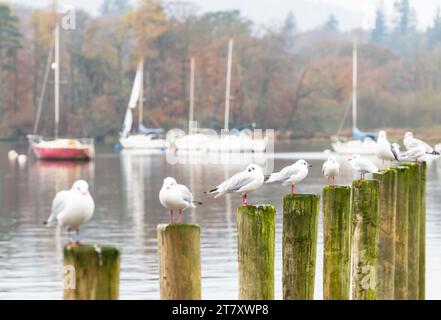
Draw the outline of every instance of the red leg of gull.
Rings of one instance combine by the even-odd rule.
[[[173,210],[170,210],[170,219],[169,223],[172,224],[174,223],[173,212]]]
[[[182,209],[179,209],[179,217],[178,222],[181,223],[182,223]]]
[[[292,191],[292,194],[295,194],[295,185],[296,184],[292,183],[292,189],[291,187]]]
[[[81,245],[80,237],[80,233],[78,228],[76,231],[76,239],[75,244],[77,245]]]
[[[246,193],[243,193],[242,196],[242,206],[246,206],[248,205],[247,202],[247,197]]]

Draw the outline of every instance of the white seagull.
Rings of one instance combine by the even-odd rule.
[[[407,150],[409,150],[418,146],[419,145],[423,145],[427,154],[437,155],[441,155],[439,153],[433,149],[430,145],[423,141],[419,139],[414,138],[413,133],[411,132],[406,132],[404,136],[403,142],[406,149]]]
[[[51,214],[45,223],[47,226],[51,226],[57,223],[59,226],[67,228],[67,232],[76,231],[77,237],[76,242],[78,245],[80,241],[79,236],[79,227],[90,220],[93,214],[95,206],[94,201],[89,192],[89,185],[84,179],[75,181],[70,190],[59,191],[55,196],[52,203],[52,210]]]
[[[403,155],[403,160],[418,162],[424,161],[424,157],[428,154],[434,154],[426,152],[426,147],[422,144],[417,144],[406,151]]]
[[[340,166],[340,164],[339,164],[334,156],[332,156],[328,158],[328,160],[323,164],[322,168],[322,172],[324,176],[325,176],[327,180],[335,181],[335,177],[339,174]]]
[[[387,138],[387,135],[385,131],[380,131],[378,137],[376,145],[375,155],[380,159],[382,160],[384,166],[385,161],[394,161],[394,160],[398,161],[398,155],[393,147],[392,147]]]
[[[194,201],[193,196],[189,189],[184,185],[177,183],[175,179],[171,177],[166,177],[163,182],[163,185],[159,193],[159,199],[161,204],[166,208],[170,210],[170,224],[173,224],[174,222],[173,214],[175,210],[179,212],[179,223],[182,223],[182,211],[188,208],[195,208],[197,203],[199,206],[203,203],[196,201]]]
[[[369,160],[362,157],[358,154],[353,154],[349,160],[350,164],[351,164],[352,168],[361,174],[361,180],[363,180],[366,173],[378,173],[379,171],[377,167],[370,161]]]
[[[295,163],[282,169],[281,171],[277,172],[271,174],[266,182],[267,183],[281,182],[283,186],[291,184],[291,191],[293,195],[295,192],[295,184],[300,182],[305,179],[308,174],[310,165],[305,161],[301,159]]]
[[[218,186],[205,193],[211,194],[213,193],[217,193],[215,197],[216,198],[224,194],[235,192],[242,193],[242,205],[247,206],[247,193],[252,192],[260,188],[263,184],[265,178],[261,167],[255,164],[249,164],[245,170],[238,173],[232,176],[232,177],[218,185]]]

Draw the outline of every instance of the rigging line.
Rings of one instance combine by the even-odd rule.
[[[349,98],[348,101],[343,117],[338,130],[337,132],[337,136],[339,136],[343,128],[351,106],[351,98]]]

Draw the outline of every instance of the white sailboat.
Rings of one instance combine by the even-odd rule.
[[[208,129],[198,132],[194,132],[192,127],[194,110],[194,59],[191,59],[190,99],[189,134],[179,138],[174,141],[177,150],[213,152],[262,152],[266,151],[267,139],[254,137],[249,129],[241,130],[233,130],[229,131],[229,114],[231,94],[230,95],[231,85],[231,71],[232,67],[233,39],[229,39],[226,80],[225,107],[224,131],[229,133],[221,136],[214,134],[213,130]]]
[[[143,62],[141,61],[138,65],[132,89],[130,98],[124,120],[122,131],[120,134],[120,143],[123,148],[132,149],[166,149],[166,141],[161,135],[163,131],[161,128],[155,129],[146,129],[143,125]],[[131,134],[133,123],[133,110],[138,104],[138,133],[134,134]]]
[[[359,130],[357,126],[357,44],[354,40],[353,49],[353,62],[352,85],[352,138],[348,140],[338,136],[331,137],[332,142],[332,146],[335,152],[341,154],[351,154],[355,153],[368,155],[371,154],[375,154],[376,144],[376,134],[372,133],[364,133]]]
[[[89,138],[59,138],[59,131],[60,107],[60,28],[58,22],[55,27],[54,43],[49,54],[40,98],[36,120],[34,126],[33,134],[28,136],[29,143],[37,159],[46,160],[89,160],[95,157],[94,140]],[[54,137],[47,138],[36,134],[37,132],[43,103],[43,99],[49,74],[50,66],[54,71],[54,100],[55,104]],[[53,63],[51,63],[53,54],[55,55]]]

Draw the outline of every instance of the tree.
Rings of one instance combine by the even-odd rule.
[[[381,5],[376,9],[375,26],[371,33],[372,40],[377,43],[383,43],[385,39],[387,34],[386,25],[386,20],[384,12],[384,10]]]
[[[16,69],[15,60],[17,51],[20,47],[20,42],[21,36],[18,25],[19,23],[18,18],[12,14],[10,8],[6,5],[0,3],[0,115],[3,113],[4,109],[5,86],[4,75],[4,71],[8,69]]]
[[[410,5],[409,0],[397,0],[394,4],[394,8],[396,13],[395,26],[395,32],[402,36],[407,36],[411,35],[415,32],[416,28],[416,13],[414,9]]]
[[[339,23],[334,14],[331,14],[328,19],[324,26],[324,29],[327,30],[335,32],[338,31],[339,27]]]
[[[441,43],[441,12],[439,6],[434,17],[433,24],[432,26],[428,28],[427,32],[428,42],[429,48],[433,48],[437,46]]]
[[[286,17],[282,29],[282,34],[284,45],[288,50],[292,49],[292,48],[294,44],[294,39],[297,29],[297,25],[295,17],[293,13],[289,12]]]

